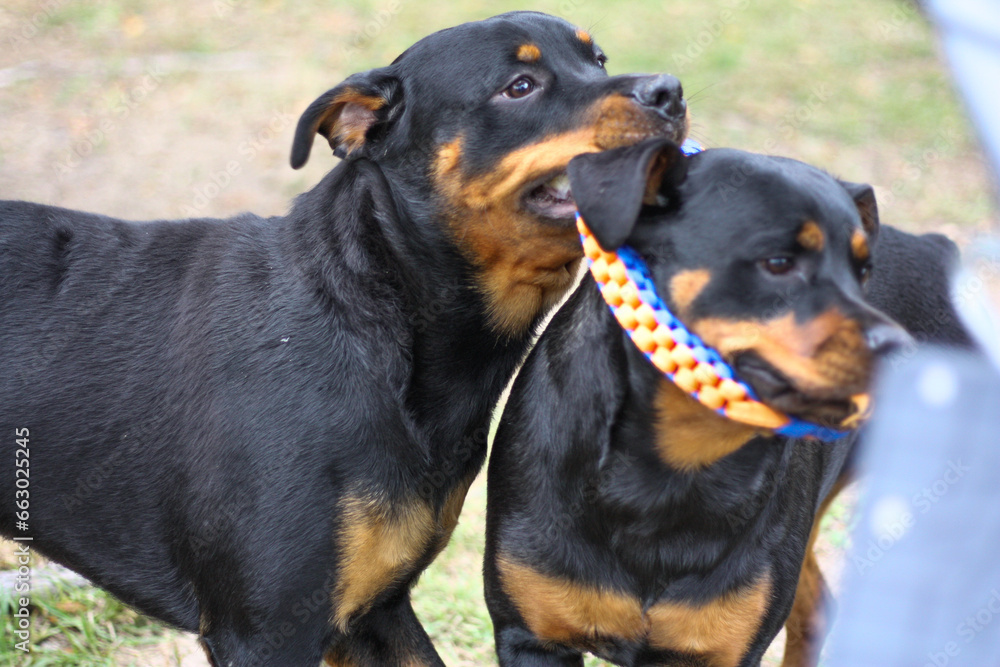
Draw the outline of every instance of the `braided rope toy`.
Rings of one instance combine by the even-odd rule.
[[[724,361],[718,352],[704,343],[672,314],[656,291],[647,266],[635,250],[624,245],[611,254],[602,250],[578,213],[577,225],[590,271],[611,311],[632,341],[661,372],[683,391],[710,409],[727,418],[754,426],[770,429],[783,436],[833,441],[842,438],[850,432],[814,424],[776,411],[757,399],[751,387],[737,377],[731,366]],[[856,420],[860,415],[853,415],[848,421]]]

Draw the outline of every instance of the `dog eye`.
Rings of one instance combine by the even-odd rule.
[[[522,76],[516,80],[504,90],[503,95],[508,98],[515,99],[522,98],[532,93],[535,89],[535,83],[530,77]]]
[[[863,286],[870,279],[873,268],[872,264],[868,263],[861,266],[858,271],[859,279]]]
[[[596,57],[597,64],[603,69],[604,69],[608,60],[608,57],[602,53],[599,53]]]
[[[784,275],[791,271],[795,266],[795,262],[793,258],[785,256],[777,256],[766,259],[761,262],[762,267],[768,272],[774,275]]]

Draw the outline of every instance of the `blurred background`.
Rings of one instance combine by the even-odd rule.
[[[790,156],[818,165],[843,178],[874,185],[883,221],[911,231],[940,231],[965,245],[998,221],[986,166],[954,91],[931,29],[912,4],[896,1],[722,0],[718,2],[554,0],[527,5],[499,2],[424,3],[413,0],[338,1],[200,0],[99,2],[76,0],[5,0],[0,9],[0,198],[32,200],[132,219],[231,215],[247,209],[266,216],[285,213],[293,196],[313,186],[335,162],[321,141],[306,168],[294,172],[287,163],[295,122],[311,100],[353,72],[387,64],[413,42],[435,30],[513,9],[533,9],[559,15],[591,32],[610,57],[610,73],[667,71],[681,77],[694,117],[693,136],[707,147],[728,146]],[[36,602],[32,657],[25,659],[0,643],[0,665],[205,665],[194,641],[137,616],[98,590],[72,587]],[[423,577],[415,594],[417,611],[448,665],[494,665],[491,626],[482,600],[480,570],[485,495],[481,479],[473,488],[451,546]],[[834,587],[847,545],[853,494],[849,493],[826,520],[822,547]],[[10,609],[0,590],[0,627],[10,637]],[[0,542],[0,569],[12,565],[13,545]],[[778,665],[776,646],[764,664]]]

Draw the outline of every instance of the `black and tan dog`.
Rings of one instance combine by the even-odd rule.
[[[820,606],[824,585],[811,549],[818,517],[843,483],[852,438],[829,443],[791,439],[726,419],[695,401],[664,377],[627,337],[588,274],[543,334],[516,381],[502,419],[489,465],[486,590],[501,666],[583,665],[581,654],[589,651],[617,664],[724,667],[755,666],[788,617],[787,665],[808,665],[823,634]],[[874,263],[870,292],[881,295],[880,307],[941,341],[968,342],[947,301],[947,270],[954,251],[942,237],[916,237],[879,227],[873,191],[869,186],[844,183],[798,161],[719,149],[686,158],[670,143],[654,140],[576,159],[569,165],[573,191],[585,221],[606,252],[627,243],[646,260],[658,292],[677,316],[736,368],[764,402],[792,415],[837,426],[852,414],[851,396],[867,391],[876,358],[909,339],[904,330],[864,300],[865,284]],[[889,270],[877,286],[883,253]]]
[[[422,39],[389,66],[354,75],[316,100],[300,118],[292,153],[292,166],[305,164],[317,132],[346,159],[280,218],[131,222],[30,203],[0,202],[0,458],[14,463],[15,433],[30,434],[30,519],[25,533],[16,525],[14,485],[0,486],[0,533],[31,536],[38,551],[78,571],[143,612],[199,634],[215,666],[339,664],[365,666],[442,664],[409,605],[409,587],[449,539],[469,484],[483,462],[489,416],[497,397],[526,351],[534,322],[568,289],[581,257],[565,171],[571,157],[659,136],[682,140],[688,128],[680,84],[670,76],[607,76],[604,55],[587,33],[553,17],[524,11],[459,26]]]

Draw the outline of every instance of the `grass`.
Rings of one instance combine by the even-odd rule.
[[[102,591],[92,588],[66,588],[59,594],[48,596],[32,596],[31,654],[27,656],[15,649],[12,641],[0,647],[0,667],[30,666],[35,667],[113,667],[117,664],[115,655],[124,648],[142,649],[160,641],[164,631],[159,624],[137,613]],[[0,595],[0,628],[5,639],[14,637],[14,614],[17,609],[17,601],[10,595]]]
[[[212,0],[89,2],[61,0],[41,6],[32,0],[5,0],[0,15],[0,197],[41,201],[135,219],[179,217],[211,178],[234,159],[241,163],[241,175],[198,208],[205,215],[230,215],[241,210],[280,215],[294,195],[312,186],[333,164],[319,148],[302,172],[286,167],[293,126],[290,122],[249,156],[239,149],[277,117],[296,117],[311,100],[355,71],[386,64],[413,42],[436,29],[526,5],[503,0],[488,7],[472,2],[433,6],[411,0],[332,1]],[[719,3],[625,0],[612,6],[595,0],[540,0],[530,8],[561,15],[590,30],[611,57],[610,72],[669,71],[681,76],[695,117],[694,135],[707,146],[732,146],[801,158],[849,179],[875,185],[883,220],[912,230],[943,230],[962,242],[995,218],[984,166],[927,26],[903,1],[723,0]],[[204,665],[189,642],[132,612],[102,592],[88,589],[36,601],[34,654],[27,660],[0,644],[0,665]],[[416,609],[448,665],[493,665],[491,626],[482,600],[480,572],[485,493],[481,478],[473,487],[453,542],[423,577],[415,593]],[[850,503],[839,503],[824,523],[823,548],[834,562],[847,544]],[[124,119],[114,109],[141,84],[154,56],[181,56]],[[5,67],[28,73],[25,79],[3,85]],[[11,631],[9,605],[0,616],[4,637]],[[57,168],[71,156],[76,164],[64,173]],[[222,54],[233,67],[219,69]]]

